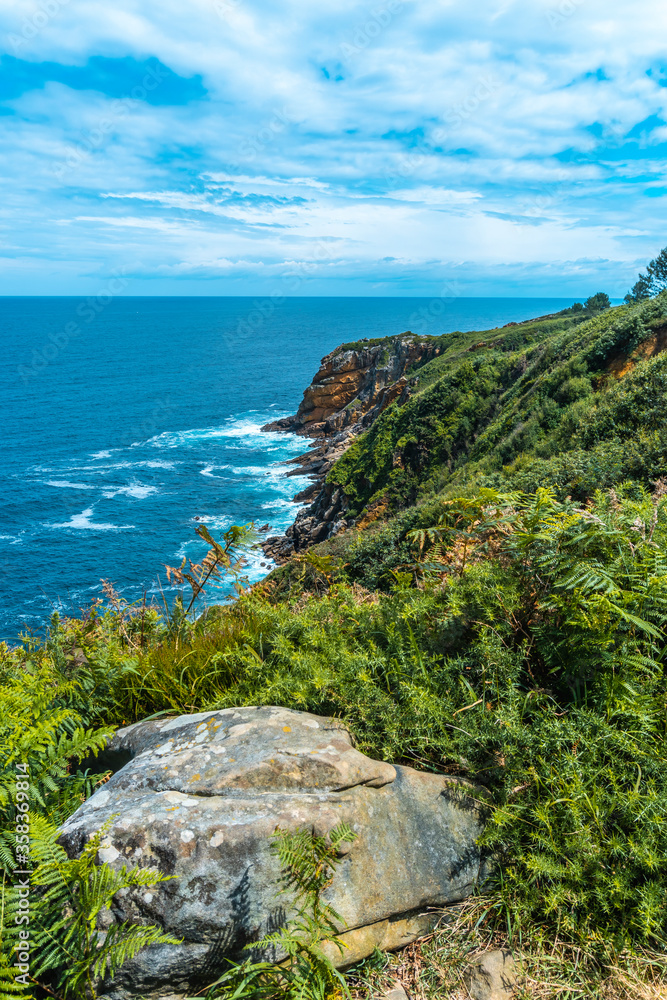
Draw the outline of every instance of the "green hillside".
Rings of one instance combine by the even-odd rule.
[[[441,355],[408,375],[416,380],[407,403],[391,405],[328,473],[349,497],[357,525],[289,561],[252,589],[238,582],[238,599],[205,615],[187,614],[188,596],[172,610],[130,606],[112,592],[109,607],[94,606],[82,619],[52,620],[44,641],[28,636],[14,650],[0,644],[0,747],[0,858],[5,886],[13,864],[15,762],[24,762],[33,776],[34,858],[45,880],[58,870],[63,892],[33,898],[37,989],[20,995],[89,997],[75,982],[97,959],[89,938],[71,936],[59,902],[66,893],[78,927],[90,924],[81,872],[56,852],[57,827],[104,778],[104,767],[90,761],[110,728],[158,713],[182,713],[227,706],[272,704],[344,718],[361,750],[378,758],[475,781],[487,788],[485,846],[492,875],[458,914],[460,936],[446,924],[427,944],[397,959],[377,955],[346,981],[358,1000],[389,984],[398,962],[408,963],[423,998],[455,996],[468,948],[481,944],[509,945],[523,956],[523,997],[664,998],[667,937],[667,686],[664,673],[667,608],[667,298],[664,294],[592,315],[581,309],[487,332],[446,335]],[[190,567],[196,598],[198,573],[235,569],[244,532],[232,528],[200,567]],[[0,922],[0,997],[9,997],[15,929]],[[308,980],[299,997],[339,998]],[[3,888],[3,903],[11,916],[19,902]],[[278,996],[249,990],[234,996]],[[231,996],[219,986],[209,996]]]
[[[353,513],[359,514],[368,503],[381,498],[393,510],[438,492],[447,495],[479,487],[532,490],[547,482],[579,499],[629,477],[647,484],[665,471],[667,403],[664,396],[667,358],[658,354],[667,344],[667,293],[640,304],[611,309],[585,322],[566,316],[487,333],[456,335],[443,339],[451,345],[446,352],[420,369],[415,393],[405,406],[390,408],[338,463],[328,479],[342,486],[353,503]]]

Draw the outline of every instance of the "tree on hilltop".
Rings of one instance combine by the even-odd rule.
[[[626,302],[631,303],[643,301],[656,295],[667,287],[667,247],[664,247],[656,258],[650,261],[645,272],[640,272],[637,281],[631,290],[625,297]]]
[[[603,292],[599,292],[592,296],[591,296],[585,301],[584,306],[587,312],[591,314],[596,314],[611,308],[611,303],[608,294]]]
[[[586,313],[591,316],[599,313],[611,307],[611,303],[608,294],[603,292],[599,292],[594,295],[590,296],[584,303],[576,302],[568,309],[564,310],[565,313],[578,314]]]

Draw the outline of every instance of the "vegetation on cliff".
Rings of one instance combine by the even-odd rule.
[[[58,825],[103,775],[90,756],[111,726],[152,715],[248,704],[277,704],[345,718],[363,750],[379,758],[474,779],[490,789],[489,820],[484,840],[495,872],[474,906],[477,929],[504,933],[528,953],[544,940],[578,958],[554,967],[551,996],[641,995],[641,983],[623,987],[619,961],[659,970],[667,941],[667,778],[664,632],[667,621],[667,513],[666,458],[667,292],[652,299],[609,310],[601,300],[555,316],[484,333],[449,335],[439,356],[409,374],[418,378],[408,401],[389,406],[333,467],[328,479],[345,491],[358,524],[294,559],[229,605],[194,620],[178,608],[172,616],[123,604],[94,608],[82,619],[53,620],[43,643],[29,638],[16,649],[1,647],[0,685],[9,710],[0,722],[3,747],[2,865],[9,876],[15,804],[9,792],[17,759],[27,754],[40,791],[30,804],[36,821]],[[425,976],[436,995],[446,980],[435,964]]]
[[[358,515],[372,501],[381,500],[394,510],[443,491],[447,495],[488,485],[496,488],[532,490],[547,482],[580,499],[629,477],[647,484],[665,470],[665,355],[639,365],[639,361],[657,355],[667,344],[667,294],[638,305],[611,309],[581,324],[572,316],[525,324],[472,344],[470,335],[454,337],[446,352],[419,370],[419,382],[409,402],[383,413],[366,435],[355,442],[328,477],[343,488]]]

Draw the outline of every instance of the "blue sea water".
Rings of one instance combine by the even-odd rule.
[[[162,585],[169,600],[175,591],[166,586],[164,566],[204,555],[206,548],[193,531],[203,521],[216,536],[234,523],[270,524],[272,533],[284,532],[298,510],[291,497],[308,482],[300,477],[285,478],[285,461],[305,451],[308,443],[296,436],[261,433],[262,423],[294,412],[322,357],[342,342],[414,330],[422,335],[490,328],[565,308],[572,300],[538,299],[291,298],[280,301],[217,297],[134,298],[105,296],[93,298],[0,298],[0,340],[4,387],[0,400],[0,636],[11,641],[24,629],[41,630],[54,608],[72,615],[101,595],[101,579],[110,579],[128,600],[156,599]],[[248,552],[247,577],[255,582],[270,568],[259,550]]]

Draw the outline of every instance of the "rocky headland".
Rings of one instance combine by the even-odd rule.
[[[281,564],[293,554],[328,538],[355,523],[346,517],[348,502],[342,490],[326,481],[328,472],[359,434],[368,429],[389,404],[397,400],[401,403],[407,400],[417,377],[415,371],[442,351],[442,342],[432,338],[418,338],[407,332],[394,338],[342,345],[323,358],[319,369],[308,387],[296,414],[265,425],[261,430],[290,432],[314,439],[309,451],[290,461],[295,467],[286,475],[308,475],[313,483],[294,497],[297,502],[310,503],[298,513],[294,523],[283,536],[270,536],[261,544],[265,554]]]

